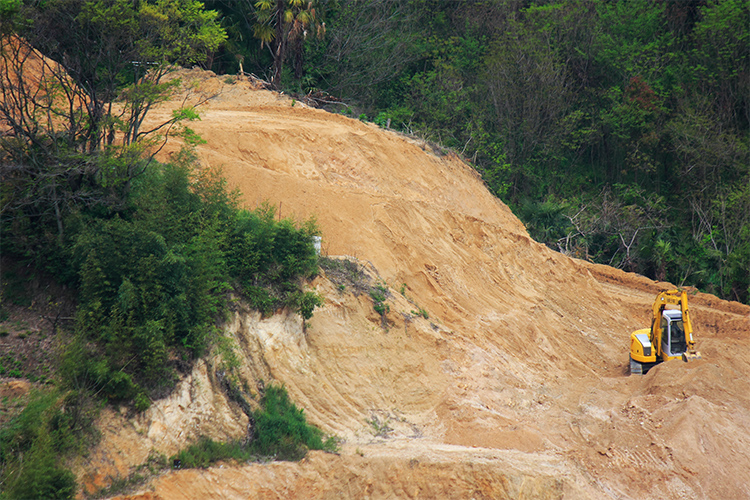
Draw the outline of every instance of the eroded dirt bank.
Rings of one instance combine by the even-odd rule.
[[[312,283],[327,299],[306,327],[286,315],[270,320],[282,326],[265,326],[248,314],[238,314],[230,327],[245,351],[247,376],[281,380],[312,422],[346,440],[340,455],[313,454],[300,464],[226,465],[205,471],[177,471],[155,479],[141,498],[393,498],[748,498],[750,489],[750,308],[700,293],[689,299],[702,361],[687,365],[678,361],[660,365],[642,377],[627,377],[629,332],[647,326],[654,294],[670,285],[563,256],[530,239],[521,223],[487,191],[474,171],[453,155],[438,156],[426,145],[369,124],[306,107],[290,99],[195,71],[182,76],[195,80],[201,90],[217,95],[201,107],[201,121],[190,125],[208,142],[197,149],[204,165],[219,166],[250,208],[266,200],[279,205],[281,215],[316,216],[323,233],[323,255],[353,257],[391,289],[389,324],[384,329],[368,295],[341,288],[324,275]],[[165,454],[199,431],[182,428],[169,440],[151,439],[163,425],[156,413],[142,418],[137,455],[117,451],[117,429],[85,469],[101,473],[119,452],[119,470],[141,462],[151,447]],[[211,428],[228,436],[244,431],[241,418],[229,403],[220,416],[206,413],[192,428]],[[189,400],[180,411],[191,412],[197,404]],[[169,105],[151,118],[168,117]],[[430,318],[415,314],[423,308]]]

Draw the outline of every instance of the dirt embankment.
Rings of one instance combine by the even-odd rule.
[[[670,285],[566,257],[534,242],[508,208],[490,194],[472,168],[453,155],[437,155],[427,144],[345,117],[306,107],[293,99],[195,71],[182,75],[215,96],[201,107],[201,121],[191,125],[208,142],[197,149],[205,166],[219,166],[250,208],[266,200],[278,205],[282,216],[316,217],[323,232],[323,255],[354,257],[391,288],[387,329],[372,308],[372,300],[322,276],[312,284],[327,298],[305,329],[288,317],[273,320],[292,324],[273,329],[239,314],[231,326],[246,354],[248,377],[261,375],[283,382],[312,422],[346,440],[339,456],[315,453],[299,464],[226,465],[205,471],[176,471],[154,480],[140,498],[363,498],[750,498],[750,308],[702,294],[690,296],[697,341],[705,359],[695,363],[669,362],[640,377],[627,377],[629,332],[647,326],[654,294]],[[153,113],[152,120],[169,117],[169,105]]]

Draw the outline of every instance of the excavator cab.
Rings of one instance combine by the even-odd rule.
[[[662,351],[664,359],[672,359],[676,357],[681,357],[687,350],[687,344],[681,310],[664,310],[661,322],[662,336]]]

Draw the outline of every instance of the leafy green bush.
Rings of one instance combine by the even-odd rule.
[[[252,444],[254,449],[261,455],[272,456],[282,460],[299,460],[304,457],[308,449],[333,451],[336,447],[335,439],[329,438],[324,441],[322,431],[307,423],[303,410],[298,408],[289,398],[287,391],[283,386],[268,386],[261,401],[261,409],[253,413],[255,421],[255,438]]]
[[[540,242],[545,243],[552,248],[556,250],[556,243],[558,239],[564,238],[571,228],[571,224],[566,215],[568,208],[564,203],[559,203],[552,199],[548,199],[540,202],[527,199],[518,207],[517,212],[520,219],[523,220],[531,237]]]
[[[291,219],[275,220],[275,208],[266,204],[253,211],[239,211],[226,243],[227,262],[230,274],[239,284],[241,290],[255,307],[265,314],[271,314],[277,307],[292,306],[304,315],[312,313],[312,308],[319,304],[309,296],[305,296],[300,290],[300,280],[312,278],[318,271],[318,259],[311,237],[319,233],[315,222],[312,218],[297,228]]]
[[[317,293],[310,291],[306,291],[304,292],[298,291],[290,294],[289,298],[289,302],[296,312],[297,312],[306,320],[312,317],[314,309],[323,305],[325,300]]]
[[[236,441],[227,443],[217,442],[204,436],[170,459],[181,468],[205,468],[221,460],[232,460],[245,461],[263,457],[275,457],[273,459],[295,461],[302,459],[310,449],[330,451],[336,451],[337,447],[336,439],[332,437],[325,439],[321,430],[307,423],[303,410],[298,408],[290,399],[284,386],[268,386],[261,401],[261,407],[252,413],[255,422],[254,439],[248,442]]]
[[[23,411],[0,430],[0,461],[5,498],[45,498],[56,499],[73,498],[76,490],[75,478],[72,472],[61,465],[63,457],[69,452],[79,450],[83,442],[83,437],[90,427],[90,420],[79,419],[82,402],[75,394],[64,396],[55,391],[33,393]]]
[[[390,311],[389,305],[385,302],[389,294],[387,286],[381,283],[372,288],[369,293],[373,301],[373,307],[376,312],[381,315],[382,322],[385,327],[386,324],[386,316]]]

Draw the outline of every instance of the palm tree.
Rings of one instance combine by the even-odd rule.
[[[273,75],[270,83],[279,90],[283,63],[291,49],[294,53],[295,58],[294,62],[295,74],[297,78],[301,77],[303,58],[303,52],[302,47],[305,39],[310,33],[320,37],[325,33],[325,23],[319,22],[317,18],[316,7],[316,0],[259,0],[255,3],[257,23],[253,27],[255,37],[259,39],[262,47],[267,45],[272,53],[273,61]]]

